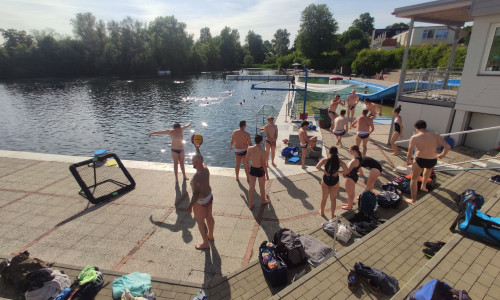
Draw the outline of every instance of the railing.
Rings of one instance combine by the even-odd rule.
[[[410,95],[413,97],[422,98],[430,100],[449,102],[455,103],[456,101],[458,90],[462,73],[462,69],[458,69],[446,70],[446,68],[434,68],[430,69],[410,69],[406,71],[405,84],[401,95]]]

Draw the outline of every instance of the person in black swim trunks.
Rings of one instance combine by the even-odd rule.
[[[382,171],[382,167],[380,163],[374,159],[370,157],[369,157],[364,156],[361,165],[361,167],[368,168],[370,171],[366,184],[366,190],[372,191],[373,192],[375,182],[379,177],[380,176]],[[358,173],[362,177],[363,173],[361,169],[360,169]]]
[[[394,121],[394,131],[390,142],[393,149],[393,151],[392,155],[398,155],[399,153],[399,149],[395,142],[399,138],[403,136],[403,127],[402,120],[400,115],[401,109],[401,105],[400,105],[392,111],[395,118]]]
[[[332,132],[336,137],[337,141],[336,145],[338,146],[342,146],[342,136],[349,131],[348,130],[348,125],[349,121],[346,117],[345,119],[346,110],[342,109],[340,112],[340,116],[335,119],[334,122],[334,128]]]
[[[246,125],[246,121],[240,121],[239,125],[239,129],[233,131],[231,139],[231,143],[229,149],[231,151],[234,144],[235,147],[235,159],[236,163],[235,165],[236,181],[239,181],[239,173],[242,159],[244,164],[244,168],[247,178],[247,182],[249,177],[248,170],[249,168],[244,159],[247,152],[247,148],[252,145],[251,139],[249,133],[245,131]]]
[[[347,117],[350,121],[351,125],[353,124],[354,120],[355,109],[357,105],[359,102],[359,97],[360,96],[356,95],[356,90],[352,90],[351,95],[350,93],[347,97],[347,108],[348,106],[347,115],[349,117]],[[354,127],[356,126],[352,126],[350,127]]]
[[[153,135],[157,135],[166,134],[170,135],[172,140],[171,147],[171,154],[173,159],[174,165],[174,171],[176,182],[178,184],[178,166],[180,163],[180,167],[185,180],[188,180],[188,177],[186,176],[184,162],[185,159],[184,148],[183,130],[191,126],[191,122],[183,126],[179,123],[175,122],[173,128],[174,129],[169,129],[161,131],[152,132],[148,134],[149,139]]]
[[[355,195],[355,185],[358,180],[358,171],[361,166],[362,160],[362,156],[359,150],[359,147],[354,145],[350,148],[349,153],[353,158],[348,164],[348,168],[343,175],[346,179],[345,184],[345,188],[347,193],[348,203],[343,205],[342,204],[342,209],[352,209],[353,207]]]
[[[254,139],[255,141],[255,145],[249,147],[245,158],[245,165],[250,166],[249,175],[249,180],[250,184],[248,192],[248,196],[249,208],[252,209],[254,205],[253,196],[257,178],[259,182],[260,194],[262,200],[261,205],[264,205],[270,203],[267,196],[265,192],[265,179],[269,180],[268,172],[267,167],[267,160],[266,151],[262,147],[263,136],[259,134],[256,134]]]
[[[339,168],[342,167],[343,171],[347,170],[347,167],[344,162],[341,161],[338,156],[338,149],[335,147],[331,147],[329,151],[331,157],[327,158],[323,158],[316,166],[316,168],[324,173],[323,178],[321,183],[322,193],[322,197],[320,205],[320,209],[319,214],[324,217],[324,212],[328,196],[330,196],[331,206],[331,218],[335,218],[336,199],[339,189]],[[324,164],[325,168],[321,169]]]
[[[271,116],[269,117],[268,118],[268,124],[264,126],[264,133],[266,137],[266,142],[265,147],[266,153],[266,157],[267,161],[269,157],[269,152],[271,152],[271,162],[273,167],[277,167],[274,161],[275,157],[275,152],[277,144],[278,132],[278,128],[276,124],[274,124],[274,121],[275,117]]]
[[[330,131],[333,131],[334,125],[334,121],[338,116],[338,114],[336,112],[336,110],[339,104],[340,104],[343,106],[345,106],[345,102],[340,99],[340,95],[338,94],[336,94],[334,99],[332,100],[328,109],[328,114],[332,122],[331,126]]]
[[[410,204],[416,203],[417,198],[417,194],[419,177],[423,170],[423,178],[421,188],[422,191],[427,192],[426,184],[430,177],[433,168],[437,163],[437,159],[443,158],[451,148],[449,144],[437,133],[426,131],[427,123],[423,120],[419,120],[414,124],[417,134],[411,137],[408,149],[409,149],[407,156],[407,165],[412,165],[412,169],[411,174],[412,174],[410,186],[411,188],[411,200],[405,200]],[[442,151],[439,155],[435,152],[439,145],[443,147]],[[414,147],[416,147],[415,161],[412,163],[412,155]]]

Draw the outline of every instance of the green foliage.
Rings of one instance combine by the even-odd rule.
[[[250,65],[254,64],[254,57],[251,55],[246,55],[244,58],[244,63],[246,66],[250,66]]]
[[[386,26],[386,29],[399,28],[409,28],[409,25],[408,24],[403,22],[398,22],[400,23],[394,23],[391,25]]]
[[[307,6],[302,13],[300,28],[296,40],[297,48],[308,58],[318,58],[325,52],[329,52],[334,50],[336,39],[335,34],[338,28],[337,22],[333,17],[326,4],[320,4],[318,5],[312,4]]]
[[[352,26],[359,29],[367,36],[371,37],[374,30],[374,18],[368,12],[360,15],[359,18],[353,21]]]
[[[274,35],[274,39],[271,41],[274,51],[275,54],[279,57],[286,55],[288,51],[288,48],[290,43],[289,36],[290,38],[290,33],[285,29],[278,29]]]
[[[251,56],[254,58],[255,62],[260,63],[264,62],[265,56],[265,51],[262,38],[260,35],[256,34],[251,30],[250,30],[247,35],[245,39],[246,43],[245,45],[246,47],[249,51]],[[246,61],[245,64],[247,64]]]

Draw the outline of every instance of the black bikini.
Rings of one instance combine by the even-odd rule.
[[[336,170],[329,158],[325,166],[325,170],[328,174],[332,174],[330,175],[323,175],[323,182],[328,186],[334,186],[339,182],[339,178],[338,175],[332,175],[338,172],[338,166]]]
[[[361,162],[362,162],[360,158],[358,157],[354,158],[360,161],[358,166],[353,168],[350,173],[346,175],[346,178],[349,178],[355,182],[353,183],[357,183],[359,177],[357,173],[358,173],[358,171],[361,166]]]

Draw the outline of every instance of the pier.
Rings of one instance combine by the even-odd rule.
[[[243,80],[262,81],[287,81],[292,80],[293,76],[294,75],[228,75],[227,74],[226,79],[231,80]]]

